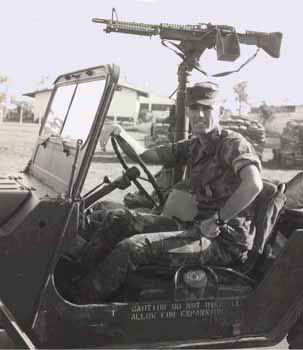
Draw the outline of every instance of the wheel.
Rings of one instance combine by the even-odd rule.
[[[147,199],[152,202],[155,207],[159,209],[164,205],[164,201],[162,193],[154,177],[148,169],[145,163],[141,158],[129,144],[119,135],[111,135],[111,142],[114,150],[122,166],[126,170],[130,169],[122,154],[120,149],[126,150],[126,154],[132,154],[132,159],[136,161],[140,166],[146,175],[148,179],[139,177],[142,180],[150,182],[157,196],[159,203],[157,203],[151,195],[147,191],[137,179],[133,180],[134,184],[135,184],[139,191],[143,192]]]

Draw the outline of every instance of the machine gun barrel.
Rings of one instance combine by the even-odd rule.
[[[176,24],[162,23],[158,25],[154,24],[148,24],[136,22],[133,22],[110,20],[98,18],[92,18],[93,23],[106,24],[104,31],[108,33],[115,32],[131,34],[140,35],[152,36],[153,35],[159,35],[161,39],[176,40],[180,41],[185,40],[200,40],[202,35],[206,33],[210,30],[215,29],[216,26],[209,24],[187,25],[180,25]],[[219,26],[226,28],[233,29],[232,27],[226,26]]]
[[[138,35],[142,36],[146,36],[159,35],[159,27],[158,25],[139,23],[135,22],[117,21],[97,18],[94,18],[91,20],[95,23],[106,24],[106,28],[103,30],[107,33],[115,32],[122,33]]]

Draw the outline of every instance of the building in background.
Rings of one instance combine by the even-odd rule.
[[[150,94],[146,91],[133,86],[128,83],[124,82],[117,85],[111,104],[108,111],[107,118],[113,121],[125,126],[130,125],[135,125],[138,121],[138,116],[140,108],[140,97],[146,97]]]
[[[141,122],[153,121],[166,118],[169,114],[170,106],[176,102],[168,97],[159,96],[153,93],[135,87],[128,83],[122,83],[117,85],[115,94],[108,112],[108,119],[121,124],[125,126],[130,125],[135,125]],[[281,134],[287,123],[291,120],[303,120],[303,105],[282,105],[280,106],[269,106],[273,112],[272,117],[266,122],[265,127],[267,132],[275,134]],[[35,120],[41,121],[46,109],[49,98],[51,94],[52,89],[44,89],[25,94],[25,96],[34,98],[34,108]],[[256,107],[252,107],[250,111],[244,116],[250,119],[260,121],[260,106]],[[226,110],[224,114],[226,118],[232,118],[231,111]]]
[[[34,115],[35,121],[36,121],[40,124],[41,121],[44,115],[48,102],[51,95],[52,89],[43,89],[32,92],[30,92],[23,95],[25,96],[34,98]]]
[[[138,120],[143,122],[148,121],[152,121],[164,119],[168,117],[171,106],[175,104],[175,100],[165,97],[161,96],[151,93],[149,93],[148,97],[140,97],[140,107],[138,115]]]
[[[168,98],[159,96],[147,91],[135,87],[128,83],[124,82],[117,85],[115,93],[109,109],[107,118],[124,126],[131,125],[135,125],[140,122],[144,121],[145,118],[158,117],[164,117],[168,116],[169,110],[174,101]],[[45,113],[52,89],[44,89],[24,94],[25,96],[34,98],[34,109],[35,119],[41,122],[42,119]]]
[[[30,101],[20,100],[13,96],[6,95],[4,100],[1,101],[0,106],[0,123],[4,122],[13,123],[19,123],[21,124],[26,123],[31,124],[36,122],[34,118],[33,103]]]

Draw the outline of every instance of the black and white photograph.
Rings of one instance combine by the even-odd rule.
[[[303,55],[302,45],[302,3],[298,0],[288,1],[117,0],[113,1],[30,0],[24,1],[4,1],[1,8],[0,104],[0,349],[303,349],[303,96],[301,84]]]

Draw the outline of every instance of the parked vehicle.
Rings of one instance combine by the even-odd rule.
[[[41,348],[164,348],[211,348],[271,346],[281,341],[295,322],[302,309],[303,302],[302,257],[303,241],[302,226],[303,222],[302,205],[296,201],[282,211],[269,237],[264,237],[263,219],[272,199],[284,191],[284,185],[268,185],[260,203],[257,220],[258,224],[257,238],[247,264],[242,270],[199,265],[181,266],[176,270],[168,270],[153,266],[143,268],[131,275],[123,289],[110,302],[99,304],[75,304],[64,294],[64,285],[71,282],[77,264],[65,253],[80,225],[85,224],[91,208],[97,201],[103,201],[111,191],[125,188],[133,181],[137,181],[140,173],[138,167],[127,169],[122,176],[113,181],[104,181],[97,187],[83,194],[82,189],[119,76],[119,68],[114,65],[104,65],[61,75],[57,78],[41,129],[30,160],[24,172],[0,178],[0,270],[1,282],[0,299],[1,322],[0,343],[2,347]],[[286,196],[293,199],[302,198],[303,173],[299,173],[297,177],[287,185]],[[55,118],[61,119],[63,127],[50,130],[51,121]],[[116,139],[115,149],[123,166],[127,168]],[[142,162],[143,171],[149,171]],[[301,210],[295,210],[296,202]]]

